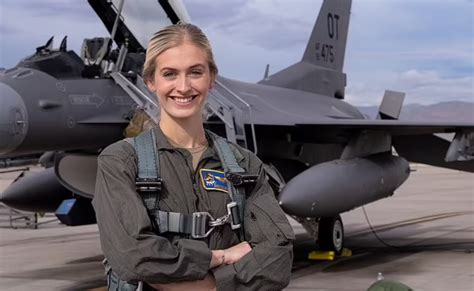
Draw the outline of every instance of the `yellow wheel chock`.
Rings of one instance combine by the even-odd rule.
[[[313,251],[308,254],[308,259],[311,260],[327,260],[331,261],[335,259],[336,256],[334,251]],[[338,257],[348,257],[352,256],[352,252],[350,249],[344,248],[343,249],[341,255]]]

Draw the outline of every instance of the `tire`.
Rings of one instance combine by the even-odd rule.
[[[342,220],[340,215],[333,217],[321,217],[319,222],[318,233],[318,243],[321,250],[326,251],[334,251],[336,255],[340,255],[342,253],[344,245],[344,230]]]

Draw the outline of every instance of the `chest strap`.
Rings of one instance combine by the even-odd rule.
[[[155,221],[159,221],[158,230],[159,234],[170,232],[188,235],[194,239],[200,239],[208,237],[216,227],[229,223],[231,215],[229,214],[215,220],[209,212],[195,212],[189,215],[180,213],[156,210],[151,214]]]

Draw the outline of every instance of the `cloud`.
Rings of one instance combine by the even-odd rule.
[[[356,104],[374,105],[379,103],[385,89],[407,91],[407,102],[419,102],[429,103],[452,100],[472,100],[472,79],[474,68],[474,29],[472,25],[474,1],[460,0],[445,1],[437,0],[418,0],[410,1],[388,0],[384,1],[366,0],[352,1],[352,8],[344,72],[348,75],[347,100]],[[210,38],[219,67],[223,76],[254,83],[262,78],[266,64],[270,64],[270,72],[274,73],[300,60],[322,2],[311,0],[222,0],[218,1],[184,0],[192,20],[202,28]],[[56,35],[56,44],[64,35],[68,35],[69,47],[79,52],[83,38],[108,35],[105,28],[86,1],[67,0],[2,1],[0,13],[0,67],[10,67],[42,44],[52,35]],[[127,5],[127,19],[134,22],[140,32],[139,39],[146,41],[159,22],[155,8],[158,0],[140,0],[140,5]]]
[[[19,60],[34,53],[36,47],[44,44],[51,36],[55,36],[55,46],[59,46],[59,41],[66,35],[68,35],[68,46],[79,54],[83,39],[99,36],[107,36],[108,34],[102,23],[95,14],[86,1],[66,0],[51,0],[33,1],[20,0],[16,1],[2,1],[2,5],[0,25],[2,28],[0,62],[1,67],[11,67],[17,64]],[[3,35],[3,29],[7,29],[7,33]]]
[[[433,102],[440,102],[444,100],[453,100],[474,102],[474,78],[472,75],[458,78],[441,78],[438,73],[433,71],[425,71],[409,70],[411,71],[402,72],[394,82],[400,86],[407,88],[407,93],[417,100],[417,103],[427,104]]]
[[[397,89],[408,92],[407,101],[429,103],[452,99],[472,100],[473,51],[472,2],[457,0],[447,2],[438,0],[430,1],[421,0],[413,1],[367,1],[360,0],[353,3],[344,71],[348,74],[347,100],[358,104],[373,105],[379,103],[385,89]],[[272,73],[300,60],[322,1],[263,1],[258,0],[236,1],[225,0],[221,3],[193,0],[185,0],[192,19],[206,31],[210,36],[221,71],[225,76],[248,81],[256,81],[260,79],[266,64],[270,64]],[[422,87],[420,82],[431,81],[428,86]],[[417,80],[413,72],[418,72]]]
[[[346,94],[346,100],[356,105],[365,106],[379,105],[382,99],[383,94],[386,89],[406,92],[405,103],[410,104],[410,103],[429,104],[452,100],[474,102],[474,76],[467,76],[454,78],[446,77],[441,77],[439,73],[435,71],[421,71],[413,69],[395,74],[389,74],[381,76],[375,76],[370,83],[366,82],[354,82],[347,87]]]
[[[86,21],[95,17],[89,12],[90,8],[81,1],[71,0],[45,0],[39,1],[18,0],[14,1],[2,1],[3,10],[8,12],[15,11],[19,11],[25,16],[27,15],[35,17],[55,17],[60,16],[67,17],[71,20],[79,20]],[[5,14],[1,16],[6,16]]]
[[[271,1],[258,0],[220,1],[218,6],[215,2],[204,4],[200,1],[187,0],[185,2],[189,8],[192,21],[197,24],[202,26],[206,32],[211,30],[216,34],[226,35],[235,42],[272,51],[277,50],[283,50],[303,46],[307,41],[321,2],[317,1],[285,1],[281,0]],[[309,14],[308,17],[301,17],[301,13]],[[312,15],[307,11],[313,11]]]

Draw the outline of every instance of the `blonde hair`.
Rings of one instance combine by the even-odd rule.
[[[208,39],[199,27],[188,23],[177,23],[179,24],[170,25],[155,33],[150,40],[147,48],[145,61],[143,71],[143,78],[145,82],[149,81],[153,81],[156,67],[156,58],[162,53],[168,49],[175,47],[181,44],[185,41],[188,41],[204,50],[207,56],[209,68],[212,76],[214,77],[218,74],[218,69],[214,59],[211,46]]]

